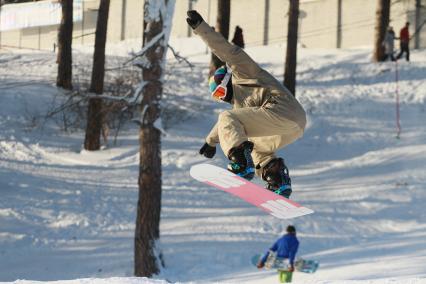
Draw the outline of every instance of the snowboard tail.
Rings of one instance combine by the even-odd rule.
[[[295,267],[297,271],[308,273],[315,273],[319,266],[319,262],[315,260],[311,260],[299,259],[295,262]]]

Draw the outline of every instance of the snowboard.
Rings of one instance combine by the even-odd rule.
[[[299,272],[310,273],[315,273],[319,266],[319,262],[315,260],[306,260],[302,258],[298,258],[295,262],[295,270]],[[282,259],[273,257],[272,258],[268,257],[264,267],[267,269],[269,269],[286,270],[288,265],[288,261],[286,259]],[[257,254],[252,257],[251,262],[254,266],[257,266],[257,264],[262,257],[263,255],[259,254]]]
[[[306,273],[315,273],[319,266],[319,262],[315,260],[306,260],[301,258],[295,261],[295,269],[298,271]]]
[[[259,208],[273,216],[280,219],[289,219],[313,213],[314,211],[280,195],[274,193],[262,187],[242,178],[227,170],[210,164],[198,164],[191,167],[190,171],[190,175],[195,179],[238,197],[251,204]]]

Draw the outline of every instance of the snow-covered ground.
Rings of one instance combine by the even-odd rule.
[[[205,161],[197,152],[220,110],[229,107],[209,100],[206,75],[209,55],[205,54],[205,47],[196,40],[172,40],[172,44],[195,65],[193,70],[170,59],[168,67],[174,69],[166,79],[175,92],[164,99],[178,104],[188,115],[186,120],[174,123],[163,140],[162,151],[164,178],[161,230],[161,245],[167,266],[154,280],[130,278],[133,274],[133,242],[138,186],[138,128],[130,123],[118,138],[118,143],[93,154],[82,150],[83,132],[64,133],[52,122],[44,124],[39,118],[51,107],[58,92],[54,85],[56,73],[55,55],[51,53],[1,50],[0,58],[0,281],[19,283],[37,283],[41,281],[68,280],[52,283],[154,283],[177,282],[278,283],[278,278],[275,271],[260,271],[250,264],[251,256],[265,251],[284,231],[288,223],[296,226],[301,244],[298,256],[321,261],[320,268],[315,274],[294,273],[293,280],[299,283],[426,283],[426,118],[426,55],[424,51],[413,51],[411,63],[399,62],[399,92],[401,99],[401,138],[396,140],[395,115],[395,63],[374,64],[370,62],[370,48],[344,50],[299,50],[297,97],[308,112],[308,125],[304,137],[281,152],[289,166],[294,188],[293,199],[315,210],[314,214],[287,221],[276,219],[236,198],[190,179],[189,166]],[[248,53],[266,69],[279,78],[283,76],[284,46],[276,46],[248,48]],[[81,48],[73,55],[76,65],[90,67],[91,49]],[[117,56],[139,48],[136,43],[109,47],[108,54]],[[212,163],[223,166],[227,163],[220,150]]]

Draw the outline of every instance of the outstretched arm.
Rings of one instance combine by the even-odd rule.
[[[252,60],[241,48],[228,42],[221,34],[213,30],[202,18],[196,11],[188,11],[188,17],[187,21],[194,29],[195,34],[199,35],[217,57],[228,64],[236,76],[243,78],[256,78],[262,70],[257,63]]]

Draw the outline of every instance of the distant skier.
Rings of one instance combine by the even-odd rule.
[[[200,36],[211,49],[213,53],[228,65],[217,69],[209,81],[209,85],[212,97],[219,101],[223,101],[233,105],[233,109],[220,113],[216,124],[206,138],[206,142],[200,150],[200,154],[212,159],[216,152],[216,144],[220,144],[223,151],[230,161],[228,170],[251,181],[255,173],[268,183],[266,188],[288,198],[292,191],[289,173],[283,159],[275,156],[275,151],[293,142],[302,136],[306,123],[306,115],[304,110],[297,100],[282,84],[250,58],[241,48],[228,42],[220,33],[214,31],[203,19],[197,11],[187,11],[187,22],[194,29],[194,33]]]
[[[405,26],[400,30],[400,38],[399,36],[400,42],[400,52],[397,57],[397,59],[400,59],[405,51],[406,55],[406,61],[409,61],[410,52],[409,49],[409,43],[410,39],[409,30],[409,22],[406,22]]]
[[[288,271],[293,272],[294,270],[294,265],[295,257],[297,253],[299,245],[299,242],[296,236],[296,230],[294,226],[290,225],[286,229],[287,233],[277,240],[274,244],[262,258],[257,265],[259,269],[263,268],[271,252],[277,253],[276,254],[277,261],[278,260],[284,261],[288,259]]]
[[[245,47],[244,37],[243,36],[243,32],[242,28],[237,25],[235,28],[234,34],[233,38],[231,42],[235,45],[240,47],[243,48]]]
[[[384,61],[388,60],[390,58],[392,62],[396,60],[394,56],[394,49],[395,33],[392,27],[390,26],[389,26],[385,35],[384,42],[383,40],[383,45],[385,50],[385,54]]]

